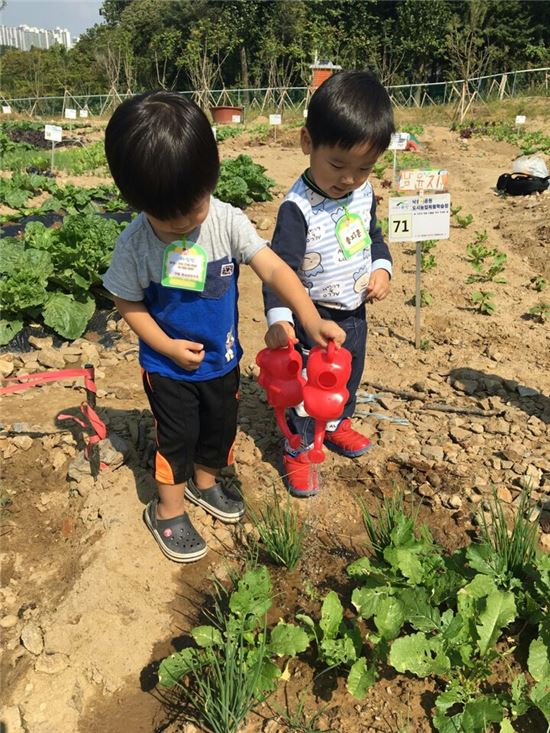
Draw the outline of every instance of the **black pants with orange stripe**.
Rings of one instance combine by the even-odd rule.
[[[194,464],[199,464],[214,469],[220,469],[232,463],[232,450],[236,434],[240,371],[237,367],[224,376],[203,382],[194,382],[175,380],[155,373],[143,371],[143,383],[156,423],[156,436],[157,440],[154,475],[158,482],[171,485],[182,483],[193,476]]]

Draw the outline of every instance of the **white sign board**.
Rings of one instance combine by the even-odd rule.
[[[448,239],[450,235],[450,193],[421,196],[389,197],[389,242],[418,242],[432,239],[437,240]]]
[[[515,119],[515,124],[518,125],[522,125],[526,123],[526,116],[524,115],[517,115]]]
[[[217,128],[213,126],[211,127],[213,135],[215,140],[217,140]]]
[[[88,118],[88,116],[89,114],[87,109],[80,109],[79,112],[79,117],[82,118]]]
[[[282,123],[282,115],[280,114],[270,114],[269,117],[269,124],[272,125],[281,125]]]
[[[232,123],[240,123],[241,121],[241,115],[237,114],[236,115],[232,115]]]
[[[65,111],[64,115],[66,119],[76,119],[77,117],[77,110],[72,108],[66,108]]]
[[[62,127],[54,125],[45,125],[44,131],[44,135],[45,139],[54,142],[62,142]]]
[[[402,132],[396,132],[391,135],[391,140],[388,149],[391,150],[405,150],[410,139],[410,133]]]
[[[12,110],[10,105],[2,105],[2,113],[5,114],[11,114]]]
[[[398,190],[403,191],[421,191],[425,190],[442,191],[447,188],[448,174],[448,170],[427,169],[429,170],[415,169],[408,170],[404,169],[399,172]]]
[[[307,118],[308,114],[308,110],[306,109],[304,109],[303,116],[305,118]]]

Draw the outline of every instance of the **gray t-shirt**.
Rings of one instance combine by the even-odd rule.
[[[200,292],[162,285],[163,258],[167,245],[156,236],[145,214],[141,213],[127,226],[118,239],[110,266],[103,279],[104,286],[116,296],[129,301],[143,301],[152,317],[169,336],[204,343],[205,357],[197,371],[186,371],[166,357],[157,353],[140,340],[140,363],[146,371],[155,372],[176,379],[191,381],[202,381],[225,375],[235,367],[243,352],[238,341],[237,281],[239,265],[250,261],[257,252],[268,244],[257,233],[245,214],[241,210],[211,197],[209,213],[205,221],[185,237],[187,241],[200,245],[206,253],[208,263],[204,290]]]

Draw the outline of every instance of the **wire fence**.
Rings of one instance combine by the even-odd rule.
[[[550,67],[521,70],[452,81],[387,86],[387,90],[395,106],[401,108],[455,103],[463,115],[474,101],[488,102],[494,100],[523,96],[549,96],[550,78]],[[266,87],[253,89],[232,89],[185,91],[179,93],[191,97],[205,109],[218,106],[234,106],[251,113],[266,114],[274,112],[286,112],[299,113],[306,109],[314,88],[310,87]],[[67,117],[67,110],[76,110],[69,113],[74,118],[99,117],[110,115],[114,108],[133,94],[129,89],[125,94],[114,88],[103,94],[74,95],[67,91],[60,96],[10,98],[0,98],[3,116],[15,113],[39,117]]]

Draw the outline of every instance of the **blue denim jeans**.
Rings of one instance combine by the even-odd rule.
[[[351,374],[347,384],[349,398],[345,406],[341,419],[353,417],[356,404],[356,394],[361,381],[365,361],[367,332],[366,308],[364,304],[353,311],[331,309],[320,305],[316,305],[318,311],[322,318],[335,321],[346,333],[346,338],[343,345],[352,354],[352,365]],[[307,447],[313,442],[314,428],[314,420],[309,417],[302,417],[292,408],[288,415],[288,423],[291,431],[302,435],[302,444]],[[314,344],[310,341],[301,324],[295,323],[296,336],[299,340],[296,348],[302,355],[304,369],[306,366],[309,353]]]

